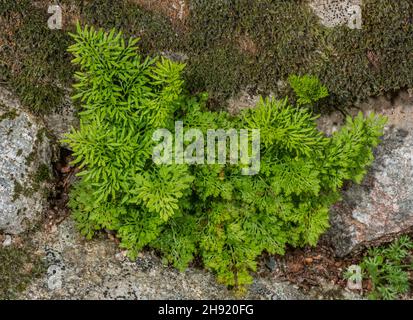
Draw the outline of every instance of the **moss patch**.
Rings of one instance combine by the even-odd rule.
[[[14,192],[12,200],[13,202],[17,200],[20,196],[20,195],[24,194],[24,190],[25,191],[23,187],[19,182],[15,181],[14,182]]]
[[[45,266],[40,257],[33,253],[34,249],[31,245],[26,245],[22,247],[18,247],[14,245],[3,248],[0,244],[0,300],[15,299],[19,293],[26,289],[32,280],[38,277],[45,272]]]
[[[407,1],[377,0],[365,0],[363,8],[363,30],[354,30],[344,27],[329,29],[319,25],[318,19],[303,1],[273,1],[269,0],[255,1],[192,1],[194,7],[190,17],[191,31],[189,47],[196,52],[189,64],[189,80],[195,77],[198,81],[190,82],[192,89],[206,89],[220,100],[248,85],[255,85],[267,93],[271,91],[278,93],[277,81],[286,79],[288,75],[310,73],[318,76],[328,87],[332,104],[348,105],[355,101],[413,84],[413,51],[413,4]],[[239,42],[240,37],[248,39],[250,50],[243,49]]]
[[[406,1],[382,0],[364,0],[362,9],[363,15],[363,30],[352,30],[346,27],[326,28],[319,24],[319,20],[303,0],[260,0],[208,1],[186,0],[185,18],[177,24],[172,4],[165,1],[149,2],[145,0],[62,0],[64,30],[48,30],[47,25],[47,1],[11,0],[0,0],[0,28],[5,31],[0,34],[1,47],[0,52],[0,81],[5,82],[17,92],[23,102],[36,112],[46,112],[59,104],[64,93],[62,88],[70,86],[73,69],[69,62],[71,56],[65,51],[70,41],[66,31],[72,31],[77,18],[84,23],[107,29],[115,27],[127,35],[141,38],[140,46],[143,53],[153,54],[164,51],[181,52],[189,57],[185,76],[191,92],[209,91],[212,105],[220,107],[227,98],[245,88],[264,94],[271,92],[283,94],[277,83],[292,74],[315,74],[329,87],[331,105],[348,105],[358,100],[407,87],[413,87],[413,3]]]
[[[0,122],[7,119],[14,120],[18,115],[17,111],[14,109],[11,110],[6,112],[1,115],[0,116]]]
[[[49,167],[45,164],[41,164],[37,170],[34,176],[33,181],[38,184],[46,181],[50,179],[51,174],[50,173]]]
[[[73,69],[70,65],[70,55],[65,51],[70,42],[67,33],[63,30],[50,30],[47,26],[48,15],[47,10],[47,4],[36,6],[31,0],[0,0],[0,43],[0,81],[7,84],[19,97],[23,104],[27,106],[35,113],[44,113],[56,107],[60,102],[64,93],[63,87],[70,84]]]
[[[34,173],[29,177],[30,183],[24,186],[15,180],[14,183],[14,192],[12,200],[15,201],[22,195],[26,197],[30,197],[36,192],[42,189],[42,195],[46,197],[48,194],[48,188],[41,189],[42,183],[49,181],[52,177],[49,167],[45,164],[41,164],[38,168],[35,173]]]
[[[363,30],[354,30],[344,27],[330,29],[320,25],[319,20],[303,0],[283,1],[264,0],[210,1],[188,0],[188,5],[191,9],[185,20],[186,28],[178,28],[164,15],[146,11],[135,2],[125,1],[85,1],[82,21],[109,29],[114,27],[121,28],[126,34],[141,37],[141,48],[144,54],[169,50],[185,53],[189,57],[185,76],[191,92],[209,91],[211,105],[219,107],[232,95],[248,87],[263,94],[272,92],[283,95],[277,83],[292,74],[315,74],[329,87],[331,105],[348,105],[371,96],[413,86],[413,8],[413,4],[406,1],[378,0],[363,0]]]

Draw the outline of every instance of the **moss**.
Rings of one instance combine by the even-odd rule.
[[[47,132],[46,129],[42,128],[43,129],[38,130],[36,134],[36,139],[34,144],[33,145],[33,149],[30,154],[26,157],[25,162],[26,166],[30,166],[35,159],[38,148],[39,145],[43,143],[46,132]]]
[[[19,293],[25,290],[32,280],[38,277],[44,273],[46,269],[45,265],[41,259],[33,252],[34,250],[32,246],[26,244],[23,248],[19,248],[13,245],[4,248],[0,245],[0,300],[14,299],[17,298]]]
[[[36,172],[29,177],[30,183],[24,186],[15,180],[14,183],[14,192],[13,196],[12,201],[15,201],[22,195],[26,197],[31,197],[34,193],[39,191],[41,187],[41,184],[51,179],[51,173],[49,167],[45,164],[41,164],[36,171]],[[42,190],[42,195],[47,198],[48,195],[48,189],[46,188]]]
[[[43,143],[46,130],[46,129],[43,128],[39,130],[38,131],[36,135],[36,143],[39,144]]]
[[[77,18],[82,22],[107,29],[115,27],[124,31],[127,36],[141,37],[140,47],[143,53],[153,54],[165,51],[180,52],[188,56],[185,78],[191,92],[209,91],[212,106],[220,106],[229,97],[247,86],[262,94],[273,92],[283,96],[277,83],[292,74],[315,74],[329,87],[330,103],[336,105],[348,105],[371,96],[393,91],[403,87],[413,87],[413,3],[409,1],[377,0],[363,0],[363,30],[354,30],[344,27],[330,29],[319,25],[319,20],[303,0],[260,0],[206,1],[188,0],[191,9],[185,21],[185,27],[179,28],[161,13],[149,11],[130,0],[65,0],[59,1],[64,8],[75,12],[64,12],[67,21],[64,30],[48,30],[47,25],[47,2],[41,1],[42,7],[28,0],[0,0],[0,29],[6,31],[1,33],[0,40],[4,44],[0,50],[0,81],[5,82],[17,92],[23,102],[36,112],[46,112],[59,104],[64,94],[63,88],[70,86],[73,69],[69,62],[71,56],[65,51],[70,42],[66,31],[71,31]]]
[[[48,129],[44,127],[40,129],[39,129],[36,135],[36,144],[38,144],[38,145],[43,143],[45,138],[49,139],[50,140],[54,140],[54,136],[47,130]]]
[[[66,32],[62,30],[50,30],[47,26],[47,5],[39,6],[28,0],[0,0],[0,27],[3,31],[0,35],[0,41],[2,45],[0,51],[0,68],[4,72],[0,72],[0,80],[13,90],[19,97],[23,104],[36,113],[44,113],[53,109],[59,104],[64,94],[64,87],[70,85],[73,70],[70,64],[70,55],[65,51],[70,41]]]
[[[45,164],[41,164],[37,170],[35,174],[33,179],[34,183],[38,184],[46,181],[50,179],[51,174],[50,173],[49,167]]]
[[[14,184],[14,192],[12,200],[13,202],[17,200],[20,196],[20,195],[24,193],[24,189],[22,185],[17,181],[15,179]]]
[[[18,115],[17,111],[15,110],[17,109],[13,109],[11,110],[6,112],[1,115],[0,116],[0,122],[7,119],[14,120]]]
[[[48,13],[46,8],[50,3],[46,1],[33,2],[29,0],[0,0],[0,29],[4,31],[0,35],[0,42],[5,45],[0,46],[0,81],[4,83],[17,94],[24,105],[32,111],[38,114],[47,113],[54,109],[61,104],[66,88],[71,87],[74,68],[70,63],[71,57],[66,50],[70,44],[70,38],[67,31],[74,31],[74,18],[71,24],[66,22],[63,30],[50,30],[47,26]],[[92,1],[64,0],[59,3],[66,8],[75,6],[83,12],[78,17],[84,22],[107,28],[119,26],[129,35],[142,36],[141,49],[146,52],[155,52],[164,47],[168,47],[177,42],[176,35],[167,19],[158,14],[147,11],[128,1]],[[162,47],[160,39],[164,39],[166,43]]]
[[[131,36],[140,37],[140,49],[147,54],[151,54],[168,49],[177,49],[182,41],[172,24],[166,17],[158,13],[147,10],[132,1],[104,0],[96,0],[84,2],[81,18],[83,22],[94,25],[108,30],[115,27],[119,30],[122,30],[127,37]]]
[[[35,156],[36,154],[35,150],[33,151],[27,156],[25,160],[25,164],[26,166],[30,166],[33,161],[35,160]]]
[[[28,185],[26,185],[24,186],[17,181],[15,181],[14,184],[14,191],[12,201],[16,201],[20,196],[28,197],[32,196],[35,191],[35,190],[39,188],[39,185],[35,183]]]
[[[192,50],[196,47],[195,64],[189,61],[190,80],[193,74],[204,80],[199,89],[206,89],[216,96],[228,97],[233,91],[238,91],[240,86],[255,85],[267,93],[272,92],[278,93],[277,81],[286,79],[289,74],[315,74],[328,86],[331,93],[331,103],[335,103],[347,105],[370,96],[412,85],[413,77],[413,59],[411,59],[413,43],[413,4],[406,1],[376,0],[363,0],[363,30],[351,30],[346,27],[328,29],[320,25],[314,13],[305,6],[303,1],[274,1],[268,0],[256,1],[241,0],[233,2],[192,1],[194,7],[190,19],[192,32],[190,46]],[[256,48],[249,53],[245,51],[243,59],[235,58],[233,53],[236,48],[242,52],[238,42],[240,36],[249,38]],[[380,61],[379,65],[370,62],[374,56]],[[207,70],[223,70],[215,75]]]

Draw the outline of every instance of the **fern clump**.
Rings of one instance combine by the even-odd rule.
[[[291,75],[288,80],[290,85],[293,89],[297,96],[297,105],[311,105],[319,100],[328,96],[328,92],[327,88],[323,85],[317,77],[308,75],[305,75],[301,77],[296,75]]]
[[[345,180],[360,182],[373,157],[372,148],[378,144],[386,120],[373,114],[366,119],[361,114],[354,119],[349,118],[341,130],[329,138],[317,129],[315,117],[309,109],[292,106],[287,100],[261,99],[256,108],[232,117],[227,112],[211,112],[206,109],[206,95],[192,96],[187,95],[181,75],[185,65],[165,59],[145,58],[138,54],[135,38],[125,41],[120,33],[99,31],[86,27],[82,29],[78,26],[77,34],[72,35],[76,43],[68,50],[76,56],[73,61],[81,69],[76,74],[76,99],[80,99],[83,105],[80,128],[68,135],[67,140],[74,152],[75,162],[82,169],[81,180],[72,191],[70,205],[79,228],[90,239],[99,229],[115,230],[123,246],[132,258],[144,247],[155,248],[163,254],[165,261],[182,270],[196,257],[201,257],[205,267],[215,272],[219,280],[227,285],[241,287],[252,282],[250,272],[256,270],[256,259],[263,252],[283,254],[286,246],[316,245],[318,237],[328,228],[328,208],[340,198],[339,190]],[[155,164],[151,156],[156,143],[152,138],[156,130],[162,128],[175,132],[175,121],[182,121],[184,129],[197,128],[204,134],[213,129],[260,129],[260,169],[257,175],[247,176],[242,174],[243,164],[192,164],[175,162],[169,165]],[[192,141],[185,141],[186,147]]]
[[[413,269],[413,242],[407,234],[394,241],[389,245],[370,249],[360,264],[361,274],[356,273],[346,272],[344,276],[352,281],[370,280],[372,286],[371,291],[368,296],[371,299],[376,300],[380,299],[387,300],[394,300],[398,298],[402,295],[408,293],[410,289],[410,274]]]

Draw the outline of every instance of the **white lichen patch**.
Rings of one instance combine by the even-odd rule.
[[[362,0],[309,0],[309,5],[320,18],[320,23],[327,27],[334,27],[342,25],[347,25],[352,22],[352,20],[356,14],[361,14],[360,10],[362,5]]]

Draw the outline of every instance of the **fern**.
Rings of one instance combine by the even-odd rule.
[[[71,35],[76,43],[68,50],[75,56],[73,63],[79,66],[75,96],[82,104],[80,129],[71,131],[66,140],[74,152],[75,162],[81,169],[81,180],[72,191],[70,205],[80,230],[88,238],[102,228],[116,231],[122,247],[127,249],[132,259],[145,246],[157,249],[163,254],[164,260],[182,270],[196,257],[201,257],[206,268],[213,271],[221,282],[241,289],[252,281],[250,272],[256,270],[256,259],[263,252],[283,254],[287,244],[295,246],[315,245],[319,237],[328,227],[328,210],[340,197],[339,189],[345,180],[360,181],[372,159],[372,149],[379,141],[385,120],[374,115],[347,120],[347,124],[332,137],[327,137],[317,129],[316,116],[307,108],[298,108],[290,104],[288,100],[262,99],[254,110],[246,110],[234,117],[225,112],[209,112],[206,107],[207,94],[191,96],[186,93],[182,79],[183,65],[166,59],[144,58],[138,53],[137,39],[124,40],[121,33],[97,31],[92,28],[78,26],[77,34]],[[256,176],[242,176],[242,164],[185,164],[157,165],[152,160],[152,135],[157,128],[165,128],[174,133],[174,121],[183,121],[184,128],[199,128],[204,134],[210,129],[259,129],[261,133],[261,170]],[[325,89],[313,78],[294,78],[293,83],[298,84],[299,105],[312,103],[326,95]]]
[[[369,299],[377,299],[392,300],[397,299],[400,295],[408,292],[410,288],[409,282],[410,280],[409,274],[413,269],[412,259],[413,241],[407,236],[402,236],[386,247],[380,247],[369,250],[368,254],[363,260],[360,265],[362,272],[360,276],[348,273],[345,274],[345,277],[354,280],[358,276],[357,280],[366,279],[370,279],[372,284],[372,289],[369,295]]]
[[[310,105],[328,96],[328,91],[326,87],[322,85],[319,79],[315,76],[305,75],[301,77],[295,75],[291,75],[288,80],[290,85],[293,89],[297,97],[297,104],[301,106],[302,105]]]

